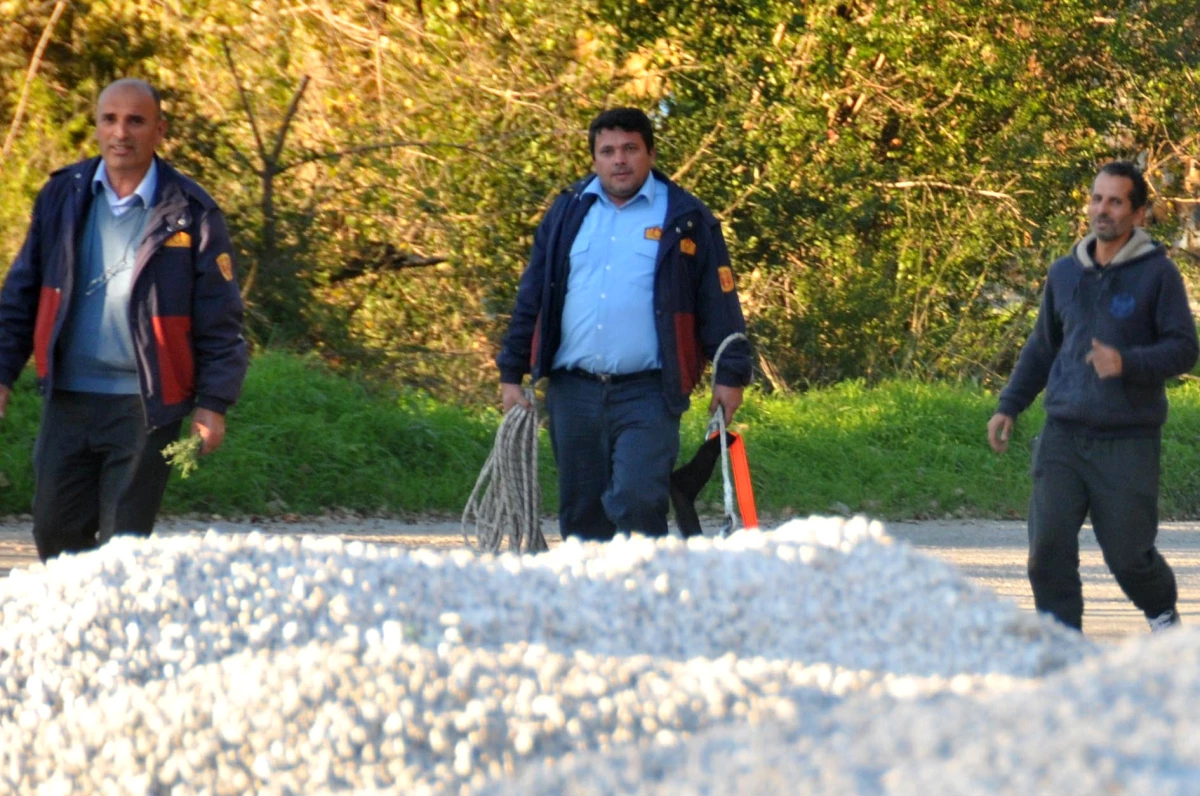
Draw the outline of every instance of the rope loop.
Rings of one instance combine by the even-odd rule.
[[[538,449],[537,432],[539,420],[536,400],[532,389],[526,389],[525,394],[531,409],[516,403],[507,411],[497,431],[493,447],[481,471],[462,515],[461,530],[466,544],[485,552],[498,553],[507,528],[510,551],[519,553],[547,551],[548,547],[541,529],[541,495],[538,477]],[[467,527],[473,521],[473,531]]]
[[[720,439],[722,480],[725,520],[718,534],[723,537],[729,535],[733,532],[735,525],[740,524],[734,505],[734,489],[729,457],[724,408],[719,404],[708,421],[705,436],[709,437],[714,433],[718,434]],[[749,342],[748,338],[744,333],[736,332],[724,338],[713,357],[712,375],[711,382],[714,395],[717,384],[717,376],[720,357],[730,343],[740,339]]]

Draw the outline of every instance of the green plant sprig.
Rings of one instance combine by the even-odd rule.
[[[186,479],[198,468],[202,446],[202,439],[197,435],[190,435],[166,446],[163,450],[164,459],[179,472],[181,478]]]

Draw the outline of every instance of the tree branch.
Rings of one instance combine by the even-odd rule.
[[[0,164],[7,158],[21,125],[30,90],[39,68],[45,50],[51,38],[56,25],[67,5],[67,0],[58,0],[32,56],[12,122],[0,152]]]
[[[231,73],[243,104],[244,109],[247,114],[259,154],[265,165],[267,161],[266,150],[259,130],[259,126],[248,95],[241,81],[232,57],[230,49],[226,40],[222,38],[222,46]]]
[[[887,183],[881,182],[871,182],[873,186],[885,188],[900,189],[927,188],[937,188],[971,194],[999,200],[1014,204],[1017,203],[1013,196],[1003,192],[978,189],[935,180],[920,179]]]
[[[273,170],[276,165],[283,148],[287,133],[297,111],[302,97],[310,80],[309,75],[303,75],[299,85],[293,96],[278,132],[274,147],[270,157],[270,163]]]

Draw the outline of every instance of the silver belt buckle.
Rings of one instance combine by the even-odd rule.
[[[595,375],[598,381],[604,384],[608,384],[612,381],[613,375],[605,373],[596,373]]]

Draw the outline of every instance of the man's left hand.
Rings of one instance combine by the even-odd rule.
[[[1116,349],[1101,342],[1093,337],[1092,342],[1092,349],[1085,357],[1085,361],[1093,366],[1099,378],[1104,379],[1118,377],[1123,373],[1123,362],[1120,352]]]
[[[726,425],[730,424],[735,413],[742,403],[743,399],[743,388],[716,384],[713,388],[713,396],[708,410],[710,417],[719,403],[724,409],[724,417]]]
[[[210,409],[198,408],[194,414],[191,426],[191,434],[200,436],[202,441],[201,456],[207,455],[218,449],[222,444],[225,434],[225,419],[223,415]]]

